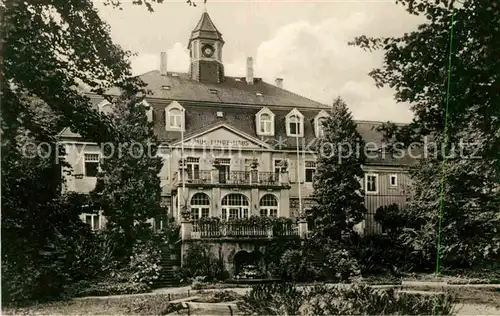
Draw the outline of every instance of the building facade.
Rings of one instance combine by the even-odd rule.
[[[311,198],[316,161],[313,145],[322,134],[321,121],[327,117],[331,107],[298,95],[283,88],[283,79],[277,78],[273,85],[254,76],[253,59],[248,57],[245,77],[225,77],[222,56],[224,40],[206,11],[190,35],[188,46],[191,58],[189,73],[168,72],[165,52],[161,54],[160,70],[144,73],[141,77],[151,92],[143,103],[147,108],[148,121],[153,122],[155,133],[161,143],[159,153],[163,158],[164,164],[160,174],[163,200],[170,214],[181,222],[183,210],[189,210],[194,220],[204,217],[217,217],[225,219],[244,218],[251,216],[296,217],[314,204]],[[395,203],[405,204],[409,184],[407,167],[410,162],[382,155],[382,134],[377,131],[378,122],[357,121],[358,130],[365,141],[375,145],[364,168],[366,173],[363,182],[369,214],[359,228],[366,232],[377,232],[381,229],[373,222],[373,214],[379,206]],[[60,133],[60,142],[66,146],[67,160],[74,171],[66,178],[66,190],[89,192],[94,188],[100,160],[99,146],[66,129]],[[99,214],[87,214],[82,218],[96,230],[105,226],[105,219]],[[95,95],[90,95],[93,105],[104,113],[111,111],[111,104]],[[154,220],[154,227],[162,228],[162,220]],[[120,91],[109,91],[110,95],[118,95]]]

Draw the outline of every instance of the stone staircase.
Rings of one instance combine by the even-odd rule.
[[[160,263],[161,267],[160,274],[154,285],[154,288],[170,287],[178,285],[178,281],[175,277],[176,272],[180,267],[180,244],[171,244],[169,245],[165,245],[161,250],[162,255]]]

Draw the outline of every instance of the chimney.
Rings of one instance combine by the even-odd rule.
[[[252,85],[254,82],[253,65],[253,59],[252,57],[248,57],[247,60],[247,69],[246,80],[247,84]]]
[[[275,80],[275,84],[278,88],[283,89],[283,78],[276,78]]]
[[[166,52],[161,52],[160,65],[160,74],[163,76],[167,76],[167,56]]]

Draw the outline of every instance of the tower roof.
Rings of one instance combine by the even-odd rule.
[[[202,38],[215,40],[219,40],[223,42],[222,35],[217,29],[214,24],[209,15],[208,12],[204,11],[199,21],[194,29],[191,34],[190,43],[194,39],[198,38]]]

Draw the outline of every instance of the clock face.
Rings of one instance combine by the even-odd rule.
[[[212,56],[214,52],[214,48],[211,45],[207,44],[202,47],[202,51],[205,57],[210,57]]]

